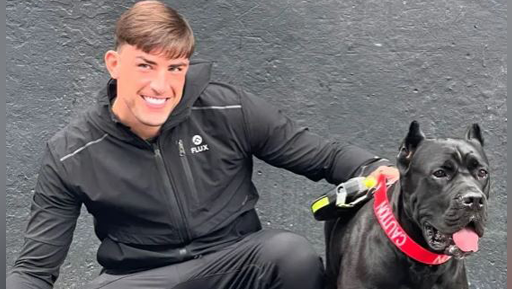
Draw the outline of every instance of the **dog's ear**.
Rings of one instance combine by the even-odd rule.
[[[419,145],[425,138],[425,136],[421,130],[418,121],[412,121],[410,125],[408,134],[403,141],[399,149],[399,153],[397,157],[399,168],[403,169],[407,168],[414,153],[416,149]]]
[[[484,141],[481,130],[480,126],[476,123],[470,125],[467,130],[465,136],[467,140],[477,140],[482,146],[484,145]]]

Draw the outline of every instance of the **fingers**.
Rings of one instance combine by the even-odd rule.
[[[377,179],[378,179],[380,175],[384,175],[387,179],[388,182],[392,183],[396,182],[399,178],[399,172],[397,168],[393,167],[385,166],[380,166],[369,175]]]

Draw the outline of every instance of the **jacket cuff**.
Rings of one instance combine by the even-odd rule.
[[[354,173],[351,177],[365,177],[369,175],[373,172],[378,168],[382,166],[394,167],[396,165],[387,159],[378,157],[375,157],[375,158],[364,164],[359,167]]]
[[[388,160],[375,155],[365,150],[355,146],[350,145],[345,148],[343,153],[340,157],[338,163],[332,175],[334,178],[332,183],[338,184],[354,177],[367,176],[380,166],[394,166],[394,164]]]

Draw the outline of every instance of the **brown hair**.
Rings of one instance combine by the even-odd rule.
[[[142,1],[133,5],[130,9],[123,13],[117,22],[115,35],[116,37],[115,49],[119,48],[124,44],[132,45],[147,53],[162,53],[171,59],[184,57],[189,59],[194,50],[194,38],[192,30],[187,22],[177,11],[158,1]]]

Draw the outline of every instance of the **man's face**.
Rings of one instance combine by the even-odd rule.
[[[189,58],[167,59],[164,54],[156,53],[146,53],[129,44],[124,44],[116,51],[107,52],[105,59],[111,77],[117,80],[117,97],[113,105],[113,111],[119,119],[141,137],[146,138],[156,135],[163,124],[178,104],[182,96],[185,82],[185,78],[189,65]]]

